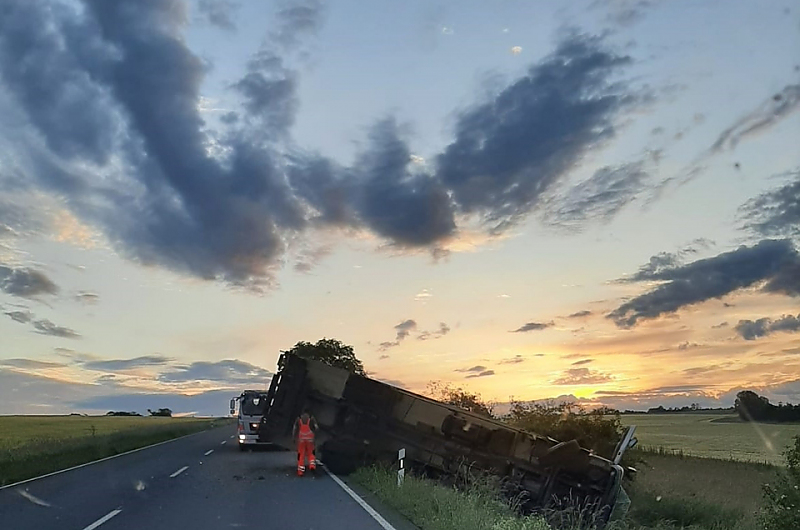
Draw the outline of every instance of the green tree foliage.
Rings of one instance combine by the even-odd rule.
[[[171,417],[172,413],[171,409],[167,408],[159,408],[159,409],[155,411],[148,409],[148,413],[152,416],[167,417]]]
[[[296,355],[302,358],[320,361],[331,366],[345,369],[355,374],[365,376],[366,374],[364,370],[362,362],[357,358],[354,352],[353,347],[345,344],[339,340],[323,338],[313,344],[309,342],[302,341],[297,343],[289,350],[285,353]]]
[[[489,417],[493,417],[493,405],[485,402],[479,394],[471,392],[461,387],[457,387],[440,382],[431,382],[428,386],[428,395],[440,402],[456,406],[474,413],[483,415]]]
[[[592,450],[598,455],[608,458],[613,457],[615,447],[624,434],[625,430],[621,423],[619,412],[609,409],[587,410],[578,404],[567,402],[557,403],[553,401],[535,402],[526,402],[512,401],[510,411],[503,419],[511,425],[533,433],[548,436],[563,441],[576,440],[582,447]]]
[[[759,395],[754,392],[745,390],[738,393],[735,402],[735,409],[742,420],[749,421],[774,421],[778,422],[789,421],[800,421],[800,405],[784,404],[773,405],[767,398]]]
[[[800,529],[800,435],[794,437],[794,444],[789,446],[784,453],[786,460],[786,469],[780,472],[774,484],[764,484],[763,489],[765,505],[761,513],[761,520],[764,530],[795,530]]]

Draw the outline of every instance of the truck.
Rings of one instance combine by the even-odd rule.
[[[267,391],[245,390],[237,397],[230,399],[230,415],[237,414],[237,438],[239,450],[243,451],[265,442],[259,439],[259,426],[263,416],[267,408]],[[238,404],[238,415],[237,412],[237,402]]]
[[[258,430],[258,440],[290,448],[293,424],[303,411],[309,411],[318,421],[317,459],[333,473],[346,474],[360,466],[380,462],[398,465],[398,454],[405,454],[404,465],[421,473],[446,478],[481,472],[500,479],[504,490],[514,495],[525,513],[553,510],[567,501],[573,506],[590,506],[601,526],[610,518],[615,505],[627,509],[627,497],[622,489],[623,468],[619,463],[623,451],[635,442],[630,431],[618,446],[613,460],[601,457],[582,447],[574,440],[564,442],[515,428],[502,422],[366,377],[316,361],[289,354],[282,354],[266,396],[266,403]]]

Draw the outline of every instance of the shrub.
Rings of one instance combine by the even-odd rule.
[[[774,484],[764,484],[763,489],[765,504],[760,517],[764,530],[796,530],[800,528],[800,435],[794,437],[794,444],[789,446],[784,453],[787,466],[785,470],[780,472]]]

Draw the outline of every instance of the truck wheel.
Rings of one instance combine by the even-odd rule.
[[[240,443],[239,446],[239,450],[242,452],[246,451],[247,448],[245,444]]]

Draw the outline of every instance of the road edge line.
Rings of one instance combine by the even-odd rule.
[[[325,467],[323,468],[330,477],[351,497],[374,519],[378,522],[384,530],[396,530],[394,526],[387,521],[372,507],[337,476]]]
[[[208,429],[179,437],[167,440],[114,455],[100,459],[85,463],[61,470],[56,471],[43,475],[31,478],[4,486],[0,486],[0,491],[17,486],[52,476],[70,471],[119,457],[161,445],[206,432],[213,429]]]

